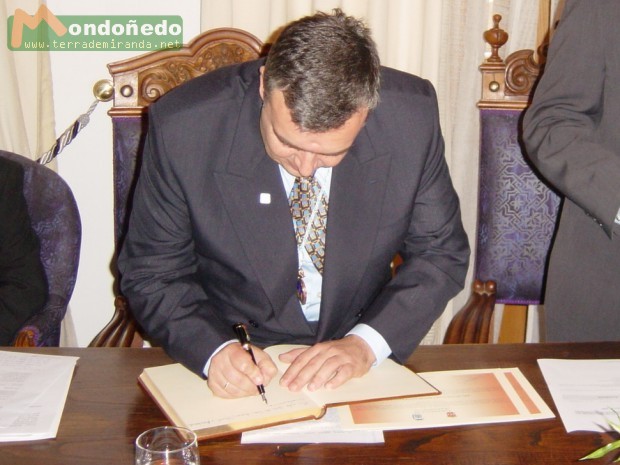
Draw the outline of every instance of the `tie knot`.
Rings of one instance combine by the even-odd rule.
[[[312,190],[315,195],[320,191],[321,187],[318,181],[312,176],[306,177],[296,177],[294,186],[298,186],[298,189],[303,192],[307,192]]]

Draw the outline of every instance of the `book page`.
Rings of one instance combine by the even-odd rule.
[[[497,369],[463,370],[419,373],[422,377],[442,391],[439,396],[423,397],[349,405],[349,417],[342,416],[344,428],[380,428],[385,430],[398,429],[407,429],[519,421],[550,418],[554,417],[552,412],[527,380],[517,368]]]
[[[336,389],[321,389],[311,392],[306,389],[301,390],[319,405],[335,405],[389,398],[434,395],[440,393],[437,389],[412,371],[389,358],[377,366],[371,368],[369,372],[362,377],[352,379]],[[265,350],[273,359],[281,373],[285,372],[288,365],[279,360],[278,355],[293,349],[308,346],[290,345],[279,345],[270,347]]]
[[[179,364],[174,364],[157,367],[146,368],[139,379],[151,393],[157,402],[173,423],[186,426],[195,431],[214,429],[215,434],[231,431],[241,430],[263,425],[322,415],[323,409],[301,393],[294,393],[280,387],[276,378],[265,387],[269,404],[265,404],[259,395],[236,399],[226,399],[215,396],[209,388],[206,381]]]

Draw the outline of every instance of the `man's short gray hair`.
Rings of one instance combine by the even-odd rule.
[[[346,15],[339,9],[335,9],[332,14],[320,13],[305,17],[291,23],[285,27],[269,51],[264,72],[264,82],[265,98],[269,98],[269,93],[276,89],[282,91],[293,120],[303,131],[322,132],[341,127],[356,111],[365,108],[372,109],[377,105],[379,98],[380,64],[376,47],[369,30],[360,20]]]

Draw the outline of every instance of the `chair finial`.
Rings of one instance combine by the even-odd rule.
[[[499,56],[498,52],[500,47],[502,47],[507,41],[509,36],[508,33],[499,27],[499,24],[502,18],[500,14],[494,14],[493,19],[494,27],[484,32],[483,36],[485,41],[491,46],[492,50],[491,56],[487,60],[487,62],[501,62],[503,61]]]
[[[114,95],[114,90],[113,85],[111,81],[107,79],[101,79],[96,82],[93,87],[93,93],[95,97],[98,101],[106,102],[111,100]]]

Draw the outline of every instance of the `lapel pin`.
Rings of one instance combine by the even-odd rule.
[[[271,203],[271,197],[270,193],[261,193],[259,199],[260,204],[262,204],[267,205]]]

